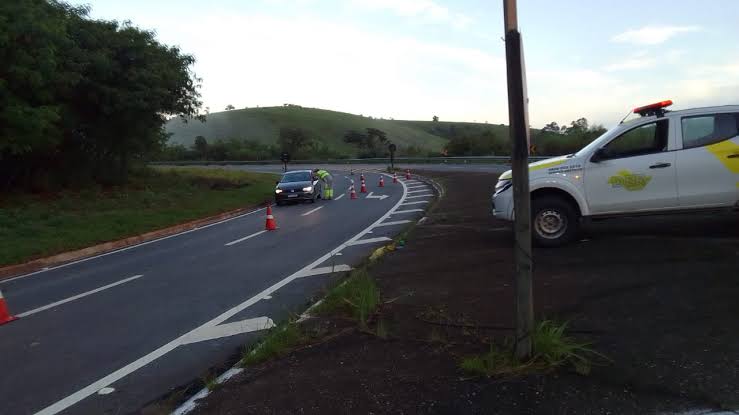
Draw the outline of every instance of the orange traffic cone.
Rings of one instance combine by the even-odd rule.
[[[361,182],[360,193],[367,193],[366,184],[364,179],[362,179]]]
[[[398,183],[397,173],[395,171],[393,174],[393,183]]]
[[[351,185],[350,194],[350,199],[357,199],[358,197],[355,188],[354,184]]]
[[[267,208],[265,229],[269,231],[276,230],[277,228],[276,222],[272,213],[271,205],[268,205]]]
[[[408,169],[406,169],[406,174],[405,178],[408,180],[412,179],[411,178],[410,170]]]
[[[384,180],[383,176],[380,176],[380,178],[379,182],[378,187],[384,187]]]
[[[9,313],[5,300],[3,296],[2,291],[0,291],[0,325],[10,322],[17,319],[18,318],[14,316]]]

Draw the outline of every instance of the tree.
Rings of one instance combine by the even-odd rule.
[[[208,152],[208,144],[206,139],[202,136],[196,136],[193,146],[193,150],[197,152],[201,159],[206,159]]]
[[[136,28],[127,23],[91,20],[86,7],[73,7],[61,2],[41,0],[0,1],[0,132],[0,188],[35,187],[36,183],[53,181],[60,185],[68,185],[76,180],[92,180],[115,183],[125,181],[131,163],[159,151],[167,138],[161,129],[170,116],[194,117],[199,112],[199,80],[189,70],[195,58],[156,41],[153,33]]]
[[[227,111],[233,110],[236,108],[232,105],[230,104],[225,107],[226,112]]]
[[[311,139],[305,131],[299,128],[282,127],[279,133],[278,142],[283,152],[284,150],[291,154],[292,158],[294,159],[301,154],[301,151],[307,148],[311,142]]]
[[[544,132],[549,132],[560,133],[560,128],[557,122],[554,121],[547,124],[540,130]]]
[[[434,122],[438,122],[439,121],[439,117],[435,115],[432,117],[432,121]]]

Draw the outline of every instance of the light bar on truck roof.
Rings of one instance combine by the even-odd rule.
[[[673,104],[674,103],[670,100],[663,101],[635,108],[633,111],[633,113],[643,116],[651,115],[660,113],[664,113],[663,109]]]

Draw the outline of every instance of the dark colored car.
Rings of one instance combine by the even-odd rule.
[[[294,201],[309,201],[314,202],[321,195],[321,185],[319,181],[314,179],[312,171],[308,170],[298,170],[284,173],[281,179],[277,184],[275,190],[275,201],[277,205],[281,205],[287,202]]]

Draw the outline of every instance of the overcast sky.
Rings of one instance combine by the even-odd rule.
[[[139,27],[157,31],[159,41],[178,46],[196,57],[195,73],[203,79],[202,98],[211,111],[220,111],[229,103],[239,108],[289,103],[387,118],[429,120],[436,114],[443,120],[507,123],[502,0],[208,0],[73,0],[75,4],[90,4],[93,18],[130,20]],[[577,0],[519,0],[519,22],[524,40],[532,127],[540,127],[551,120],[563,124],[582,116],[610,127],[632,107],[663,99],[673,99],[676,108],[720,104],[739,104],[739,0],[631,0],[609,1]]]

